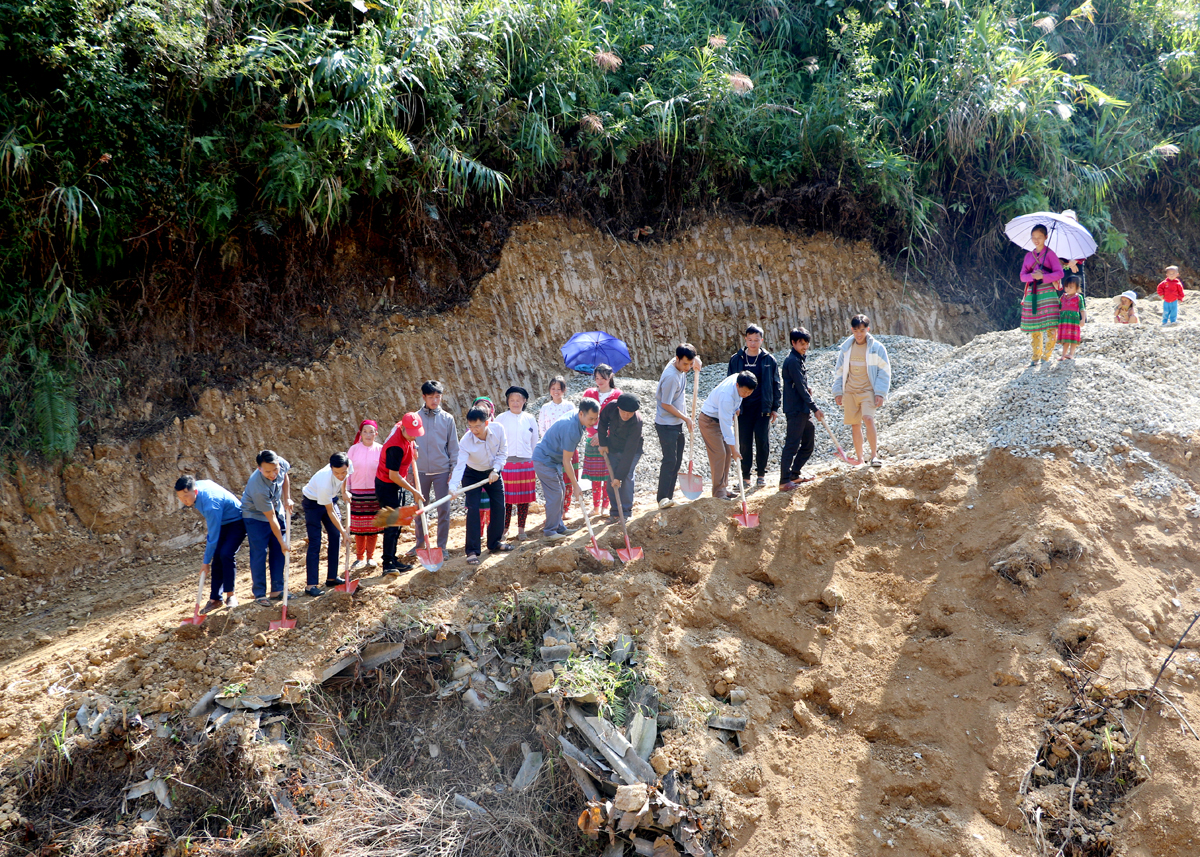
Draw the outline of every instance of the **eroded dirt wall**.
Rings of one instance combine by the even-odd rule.
[[[522,383],[540,395],[550,377],[563,371],[559,348],[576,330],[604,329],[624,338],[635,362],[624,374],[656,378],[678,340],[692,340],[708,361],[724,361],[740,341],[740,331],[752,320],[764,325],[769,349],[786,352],[788,329],[799,322],[810,327],[818,345],[831,345],[844,334],[850,315],[867,312],[876,330],[959,343],[987,328],[987,317],[967,306],[951,305],[896,280],[867,245],[793,236],[781,230],[715,219],[663,244],[620,242],[578,221],[546,218],[514,228],[496,271],[484,277],[469,304],[440,315],[418,318],[391,315],[353,341],[339,340],[322,359],[308,366],[263,369],[229,392],[211,389],[198,398],[197,413],[151,437],[122,442],[118,426],[111,440],[78,449],[75,460],[60,471],[21,465],[0,481],[0,561],[5,575],[53,576],[56,571],[178,549],[204,537],[200,516],[180,513],[171,488],[181,472],[213,479],[239,494],[261,448],[275,448],[296,467],[293,495],[333,451],[346,449],[359,419],[370,416],[386,426],[420,404],[418,384],[428,377],[442,378],[448,389],[446,405],[459,419],[473,394],[500,395],[509,384]]]

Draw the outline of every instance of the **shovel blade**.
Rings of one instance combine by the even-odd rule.
[[[837,453],[837,457],[847,464],[854,466],[861,464],[860,460],[852,456],[849,456],[841,450],[839,449]]]
[[[683,494],[688,500],[694,500],[698,499],[702,496],[704,488],[703,477],[699,474],[679,472],[678,477],[678,483]]]
[[[353,594],[359,586],[359,579],[348,579],[346,583],[333,587],[335,591],[343,592],[349,594]]]
[[[752,528],[759,526],[759,514],[746,512],[733,515],[734,519],[743,527]]]
[[[610,552],[597,546],[594,545],[587,548],[588,552],[596,559],[603,562],[614,562],[614,557]]]
[[[291,629],[295,627],[296,623],[296,619],[289,619],[287,616],[287,609],[286,606],[282,608],[281,619],[270,622],[269,626],[269,630]]]
[[[439,570],[444,563],[444,559],[443,550],[439,548],[417,550],[416,556],[426,570],[430,572],[435,572]]]
[[[181,625],[201,625],[207,617],[199,612],[199,608],[198,604],[194,611],[194,615],[181,620]]]
[[[622,549],[617,549],[617,555],[625,564],[636,560],[642,559],[644,555],[642,548],[638,547],[629,547]]]

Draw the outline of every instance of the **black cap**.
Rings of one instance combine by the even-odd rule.
[[[620,410],[630,412],[634,412],[638,411],[640,407],[640,403],[637,397],[631,393],[622,393],[617,400],[617,405]]]
[[[505,393],[505,399],[506,401],[511,394],[515,393],[519,393],[527,400],[530,398],[527,390],[522,387],[513,385],[508,388]]]

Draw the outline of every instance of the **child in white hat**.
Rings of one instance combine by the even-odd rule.
[[[1140,322],[1136,305],[1137,295],[1135,291],[1129,290],[1124,292],[1118,297],[1114,313],[1114,321],[1119,324],[1139,324]]]

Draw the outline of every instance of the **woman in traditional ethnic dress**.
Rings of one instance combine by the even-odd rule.
[[[1032,346],[1032,357],[1031,366],[1049,362],[1056,345],[1060,311],[1059,289],[1063,271],[1057,255],[1046,246],[1048,232],[1044,225],[1038,224],[1030,232],[1035,248],[1027,253],[1022,266],[1020,277],[1025,286],[1021,307],[1021,330],[1031,334]]]

